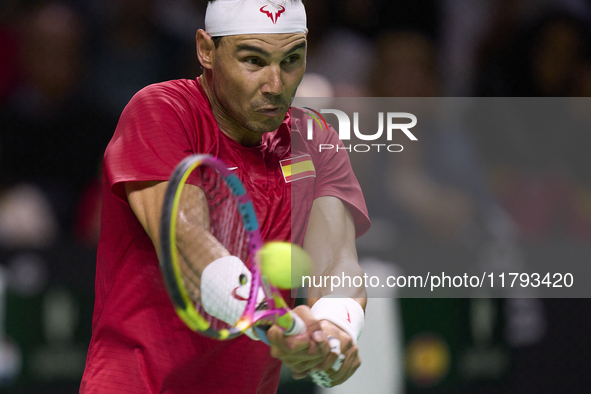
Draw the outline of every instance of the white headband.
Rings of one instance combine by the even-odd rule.
[[[303,33],[307,31],[305,7],[301,1],[282,1],[283,5],[277,4],[279,1],[265,0],[218,0],[208,4],[205,19],[205,29],[212,37],[247,34]]]

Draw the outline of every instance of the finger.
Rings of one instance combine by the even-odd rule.
[[[301,361],[302,360],[295,360],[289,364],[285,363],[283,364],[291,368],[293,372],[300,373],[308,373],[313,370],[319,370],[319,366],[325,361],[325,358],[318,357],[318,358]]]
[[[319,352],[325,352],[325,345],[318,348],[313,343],[322,344],[326,341],[327,337],[322,331],[318,322],[313,315],[309,307],[303,305],[297,307],[293,310],[302,320],[306,326],[306,333],[302,333],[297,335],[285,337],[283,329],[273,325],[267,332],[267,337],[271,345],[277,347],[282,352],[296,352],[308,348],[311,344],[310,355]],[[309,344],[310,335],[314,341]]]
[[[328,341],[328,336],[321,328],[320,323],[315,319],[308,306],[301,306],[294,309],[294,313],[298,314],[306,326],[306,332],[293,336],[284,336],[284,332],[276,326],[269,329],[267,336],[271,345],[271,356],[281,360],[284,364],[292,369],[296,376],[306,375],[308,371],[322,363],[330,353],[330,347]]]
[[[361,365],[361,361],[359,359],[359,362],[353,365],[349,371],[345,376],[340,379],[333,380],[331,387],[339,385],[347,381],[356,371],[360,366]]]
[[[311,310],[308,306],[304,305],[299,305],[301,306],[296,307],[293,311],[299,315],[302,319],[306,325],[307,329],[307,332],[311,334],[322,329],[319,322],[314,316]]]
[[[319,354],[325,357],[329,354],[330,350],[330,346],[328,340],[328,335],[324,331],[319,330],[312,333],[312,340],[308,349],[308,352],[310,355],[315,354]]]
[[[356,363],[360,364],[360,359],[358,355],[358,351],[357,347],[355,347],[344,353],[345,357],[342,365],[340,369],[333,374],[331,374],[332,379],[336,382],[349,374],[349,372],[351,376],[353,372],[351,370]]]
[[[311,362],[299,363],[293,366],[293,368],[299,378],[303,374],[306,369],[309,373],[314,371],[313,381],[316,376],[316,372],[322,372],[325,376],[329,377],[328,373],[325,372],[328,370],[332,376],[336,372],[332,369],[334,366],[336,361],[341,358],[345,359],[345,355],[342,355],[340,351],[340,342],[337,339],[337,344],[333,344],[334,347],[336,345],[339,346],[336,350],[332,347],[331,351],[324,360],[318,360],[313,363]],[[339,369],[342,363],[339,361]],[[319,384],[321,382],[316,382]]]
[[[339,328],[332,323],[325,320],[321,320],[320,323],[323,332],[329,337],[333,337],[339,339],[341,347],[341,352],[344,353],[348,351],[354,344],[350,336],[344,332]]]
[[[293,311],[306,323],[306,331],[310,335],[312,340],[308,348],[308,352],[310,355],[317,354],[328,355],[329,349],[328,340],[328,336],[322,329],[320,322],[317,321],[313,315],[309,307],[304,305],[296,307]]]
[[[345,359],[342,366],[337,372],[333,373],[328,372],[329,375],[332,381],[332,386],[341,384],[351,377],[361,364],[361,360],[358,355],[358,348],[355,346],[345,353]]]
[[[315,370],[322,371],[326,371],[328,372],[332,367],[336,361],[338,357],[338,353],[330,352],[328,356],[320,363],[313,367]]]
[[[308,373],[306,372],[300,373],[292,372],[292,377],[297,380],[306,378],[308,375]]]
[[[290,368],[295,364],[306,363],[311,364],[310,369],[311,368],[323,362],[329,353],[329,349],[325,346],[321,347],[316,344],[312,341],[308,340],[307,344],[308,348],[298,349],[295,345],[291,346],[288,344],[282,344],[279,346],[271,346],[271,356],[279,359]],[[297,350],[290,350],[295,349]]]
[[[281,359],[284,355],[295,353],[302,353],[307,354],[308,350],[307,350],[311,342],[307,333],[304,333],[294,336],[287,337],[283,335],[283,331],[276,327],[272,327],[266,334],[270,344],[271,352],[272,357]]]
[[[313,360],[306,362],[302,362],[291,365],[290,368],[292,370],[292,374],[295,379],[300,379],[308,377],[311,371],[313,371],[315,366],[323,360]]]
[[[325,356],[321,355],[295,354],[285,354],[280,358],[283,363],[288,367],[296,370],[296,372],[313,368],[320,364],[325,360]]]
[[[313,369],[312,365],[315,365],[315,363],[310,364],[306,363],[299,363],[295,365],[292,365],[290,368],[293,374],[295,374],[307,376]]]

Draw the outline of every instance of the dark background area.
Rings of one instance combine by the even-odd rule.
[[[100,166],[102,154],[117,124],[118,116],[133,94],[148,84],[176,78],[196,78],[200,73],[193,42],[196,30],[203,27],[205,0],[120,0],[44,1],[3,0],[0,4],[0,391],[10,393],[76,393],[91,332],[96,248],[100,223]],[[300,89],[300,95],[347,97],[588,97],[591,92],[590,9],[588,1],[533,0],[307,0],[309,27],[308,73]],[[377,256],[388,263],[431,250],[431,256],[466,252],[501,265],[519,267],[518,261],[545,257],[560,249],[585,251],[591,239],[591,167],[588,153],[591,131],[586,121],[578,129],[556,127],[556,134],[536,133],[536,126],[478,128],[479,133],[434,131],[426,143],[378,166],[384,170],[382,186],[375,188],[372,163],[352,161],[366,197],[376,232],[359,243],[361,257]],[[589,299],[493,299],[490,304],[479,304],[467,299],[435,300],[401,299],[407,393],[587,393],[591,384]],[[499,311],[489,323],[486,349],[500,349],[508,363],[494,373],[466,374],[461,355],[478,347],[471,320],[477,308]],[[450,356],[445,367],[436,367],[440,354],[424,348],[413,365],[407,358],[425,335],[440,339]],[[282,386],[285,393],[311,391],[309,384]],[[583,104],[582,117],[589,111]]]

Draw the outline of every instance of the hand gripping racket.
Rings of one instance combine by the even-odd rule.
[[[289,309],[279,290],[268,282],[261,273],[258,253],[263,244],[256,215],[251,200],[239,179],[222,161],[209,155],[191,155],[179,163],[172,174],[164,198],[160,231],[160,267],[171,299],[178,315],[188,327],[200,334],[219,340],[227,340],[237,337],[252,327],[267,345],[265,331],[274,324],[285,330],[285,335],[296,335],[306,330],[305,323]],[[207,208],[203,214],[209,217],[209,231],[215,238],[230,254],[239,258],[250,268],[251,282],[247,300],[241,316],[232,326],[208,314],[200,303],[198,296],[191,297],[199,288],[199,282],[196,275],[192,275],[184,260],[177,249],[177,232],[179,224],[179,210],[187,182],[196,185],[204,192]],[[340,367],[344,358],[340,351],[340,340],[330,337],[329,342],[332,351],[340,356],[332,367],[336,372]],[[331,381],[326,372],[318,371],[311,374],[313,380],[321,386],[329,388]],[[264,298],[262,303],[259,294],[262,287]]]

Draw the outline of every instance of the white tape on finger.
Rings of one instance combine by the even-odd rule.
[[[328,340],[331,352],[338,355],[337,359],[331,367],[333,371],[338,372],[342,365],[345,359],[345,355],[341,353],[341,345],[340,341],[336,338],[329,336]],[[332,381],[328,374],[324,371],[317,371],[310,374],[310,375],[314,383],[321,387],[326,388],[331,387]]]

